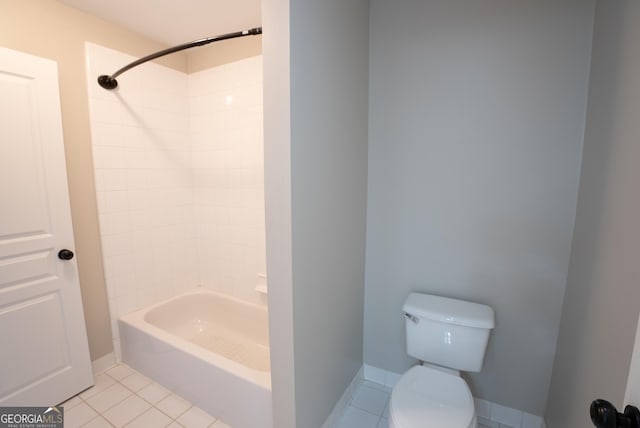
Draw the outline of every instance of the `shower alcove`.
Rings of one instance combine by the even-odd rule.
[[[87,42],[86,49],[92,146],[101,239],[115,356],[120,361],[123,354],[118,319],[124,315],[201,287],[249,304],[266,307],[266,295],[255,290],[264,287],[266,268],[265,246],[262,111],[262,55],[252,56],[191,74],[187,74],[152,63],[147,63],[120,76],[118,89],[109,92],[96,84],[96,77],[137,59],[126,54]]]

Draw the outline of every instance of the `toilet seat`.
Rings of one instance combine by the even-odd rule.
[[[404,374],[393,389],[391,396],[389,411],[390,415],[390,427],[397,428],[472,428],[476,426],[474,403],[473,398],[465,381],[458,376],[429,367],[421,366],[414,366]]]

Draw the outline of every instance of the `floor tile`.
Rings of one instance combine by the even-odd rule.
[[[155,408],[152,407],[129,423],[125,428],[161,428],[166,427],[173,422],[169,417]]]
[[[189,402],[162,386],[125,365],[118,365],[95,377],[95,386],[61,404],[65,409],[65,428],[71,428],[187,428],[233,428]],[[341,425],[345,428],[377,428],[376,424],[369,424],[366,417],[357,413],[368,413],[354,407],[347,415],[347,425]],[[372,413],[368,416],[376,418]]]
[[[171,391],[167,389],[156,383],[152,383],[137,391],[137,394],[150,403],[155,404],[171,394]]]
[[[191,406],[191,404],[185,400],[173,394],[171,394],[159,402],[154,406],[175,420]]]
[[[133,373],[119,381],[119,382],[132,391],[136,392],[148,385],[151,384],[151,380],[144,376],[138,373]]]
[[[355,407],[349,406],[346,411],[342,419],[340,424],[340,428],[377,428],[380,417]]]
[[[110,369],[108,369],[105,373],[114,379],[119,381],[130,375],[135,371],[128,366],[124,364],[120,364]]]
[[[104,417],[100,416],[98,416],[90,421],[86,424],[82,425],[82,428],[113,428],[113,424],[112,426]]]
[[[87,399],[86,401],[92,408],[101,413],[112,407],[122,401],[133,393],[117,382],[116,383],[103,391]]]
[[[357,407],[368,412],[379,416],[383,414],[386,405],[389,399],[390,394],[387,392],[361,385],[357,390],[352,401],[351,406]]]
[[[94,385],[90,388],[79,394],[79,397],[85,400],[101,392],[111,386],[115,384],[115,380],[106,374],[102,373],[94,377]]]
[[[85,403],[80,403],[68,411],[64,411],[64,424],[65,428],[74,428],[79,427],[88,422],[94,418],[98,416],[98,413]]]
[[[65,412],[69,411],[72,408],[79,404],[83,403],[83,401],[78,395],[75,396],[60,404],[60,406],[64,407]]]
[[[216,419],[201,409],[195,406],[194,405],[176,419],[176,421],[182,425],[187,428],[205,428],[212,424]]]
[[[131,395],[102,414],[108,421],[116,427],[120,428],[127,424],[150,408],[152,406],[137,395]]]

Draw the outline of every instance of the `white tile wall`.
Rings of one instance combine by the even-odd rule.
[[[194,176],[194,203],[201,281],[204,286],[256,303],[265,303],[260,294],[255,291],[259,275],[266,272],[264,216],[263,148],[262,125],[262,56],[257,56],[189,75],[189,104],[191,137],[193,146],[192,157]]]
[[[113,72],[136,58],[97,45],[86,43],[93,153],[100,229],[112,328],[117,359],[120,351],[117,324],[118,316],[200,285],[228,293],[242,299],[260,303],[259,293],[253,290],[258,280],[257,274],[265,272],[262,138],[261,57],[256,57],[190,75],[150,63],[127,72],[118,78],[119,88],[114,91],[106,91],[94,83],[98,75]]]

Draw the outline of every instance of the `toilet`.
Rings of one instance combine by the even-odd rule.
[[[389,428],[477,428],[473,397],[466,382],[460,376],[460,371],[477,372],[481,370],[490,333],[495,325],[494,309],[486,305],[432,295],[411,292],[403,306],[407,344],[407,353],[422,362],[403,374],[392,390],[389,406]]]

